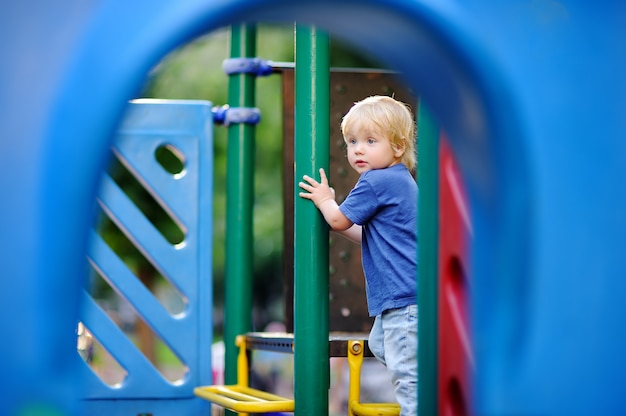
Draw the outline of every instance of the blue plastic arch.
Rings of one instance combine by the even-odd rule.
[[[614,414],[626,408],[621,388],[626,360],[621,348],[626,338],[624,236],[626,232],[626,195],[622,183],[626,173],[626,92],[625,5],[604,6],[582,1],[537,0],[528,2],[363,0],[242,1],[182,0],[167,2],[111,0],[91,3],[69,0],[53,2],[33,1],[1,4],[0,85],[0,178],[0,213],[2,276],[0,295],[2,346],[0,350],[0,384],[4,398],[0,413],[14,414],[26,404],[36,411],[39,403],[71,412],[76,407],[76,371],[67,352],[72,351],[90,214],[105,150],[127,99],[134,97],[149,69],[169,51],[199,35],[234,22],[261,20],[315,24],[354,44],[391,66],[403,72],[448,132],[469,189],[473,224],[472,272],[474,284],[472,295],[477,376],[474,381],[474,408],[478,414]]]

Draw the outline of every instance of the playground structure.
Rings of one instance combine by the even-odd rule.
[[[310,338],[301,336],[294,329],[294,316],[316,324],[314,328],[321,340],[321,349],[314,351],[320,358],[319,373],[328,380],[329,357],[347,357],[350,364],[349,415],[382,414],[389,415],[398,414],[398,405],[388,403],[360,403],[358,385],[360,366],[356,364],[357,357],[371,356],[365,342],[372,320],[368,317],[365,302],[364,278],[361,271],[360,254],[356,246],[339,238],[331,238],[329,252],[327,228],[319,227],[316,234],[307,228],[310,223],[320,219],[316,211],[306,214],[301,238],[294,238],[294,226],[299,220],[294,218],[294,204],[298,205],[298,199],[294,199],[294,177],[288,173],[294,171],[294,159],[298,157],[293,132],[302,131],[302,119],[317,119],[314,129],[322,132],[317,141],[319,151],[312,160],[333,174],[333,183],[339,199],[344,198],[357,180],[357,175],[348,172],[344,159],[343,139],[337,126],[341,118],[354,102],[365,96],[380,93],[393,95],[417,108],[417,98],[402,85],[397,74],[378,70],[339,70],[321,66],[310,72],[318,74],[312,78],[307,70],[301,76],[300,85],[295,79],[301,65],[320,61],[328,63],[327,46],[323,43],[312,48],[304,48],[310,56],[305,57],[305,63],[299,55],[294,66],[274,68],[273,72],[281,75],[283,89],[284,181],[284,237],[285,323],[288,333],[269,334],[247,333],[250,328],[235,322],[241,329],[234,333],[239,349],[236,362],[226,368],[237,369],[237,379],[231,377],[228,385],[203,386],[195,389],[196,394],[234,411],[256,413],[276,411],[294,411],[294,399],[272,395],[267,392],[249,388],[246,373],[249,365],[244,364],[246,349],[294,353],[295,345],[302,349],[302,339],[307,345]],[[300,304],[294,299],[298,284],[294,252],[308,240],[320,245],[318,256],[328,259],[324,268],[325,260],[312,258],[312,265],[319,269],[318,277],[305,270],[300,273],[301,279],[312,280],[318,287],[316,292],[306,291],[303,297],[309,303],[315,298],[317,312],[310,313],[311,306],[299,309]],[[242,298],[241,290],[249,290],[250,283],[243,284],[234,276],[230,276],[231,287],[238,291],[227,295],[238,312],[245,309],[238,300]],[[235,59],[242,67],[239,72],[261,72],[258,67],[271,66],[256,59]],[[302,85],[318,84],[318,96],[314,97],[302,90]],[[328,404],[320,397],[316,396],[317,412],[328,412]],[[308,383],[296,380],[295,388],[303,396],[309,390]],[[294,97],[309,97],[311,103],[318,102],[313,111],[306,100],[294,101]],[[297,45],[311,40],[308,35],[303,39],[299,34]],[[224,66],[229,68],[233,66],[230,59]],[[227,347],[236,343],[227,338]],[[239,43],[235,31],[233,44]],[[302,355],[304,360],[309,360],[310,355]],[[300,113],[293,108],[306,109]],[[354,342],[363,343],[358,348]],[[253,63],[256,70],[249,70]],[[320,320],[319,315],[329,318]],[[310,377],[320,377],[317,373]],[[230,306],[226,304],[227,314]]]
[[[278,334],[239,333],[236,337],[239,348],[236,362],[227,364],[227,370],[236,371],[237,385],[202,387],[210,382],[207,354],[210,350],[211,322],[207,307],[210,303],[210,277],[207,273],[208,236],[210,232],[211,154],[213,122],[235,127],[240,123],[250,130],[258,121],[258,109],[229,106],[219,107],[201,101],[151,100],[132,100],[112,146],[117,158],[185,231],[184,245],[167,241],[108,174],[104,175],[98,199],[101,209],[149,260],[183,295],[186,305],[181,315],[167,314],[133,273],[126,268],[98,234],[93,233],[89,256],[93,267],[139,314],[185,364],[188,374],[177,380],[166,381],[128,339],[121,329],[116,328],[90,296],[86,297],[86,311],[81,321],[95,340],[111,353],[127,374],[117,383],[104,383],[94,372],[88,371],[82,376],[87,380],[84,409],[90,414],[130,413],[135,414],[155,413],[194,414],[202,413],[203,405],[189,396],[193,388],[198,395],[235,411],[256,413],[294,410],[294,400],[249,388],[247,350],[265,350],[294,353],[294,333]],[[349,242],[333,239],[329,257],[329,289],[320,295],[330,300],[328,310],[330,335],[327,349],[329,357],[347,357],[350,370],[349,409],[350,415],[398,414],[397,404],[361,404],[360,399],[360,369],[363,355],[371,357],[365,341],[371,322],[366,310],[364,284],[357,247]],[[417,108],[417,100],[400,82],[397,75],[388,71],[327,69],[323,77],[329,85],[329,101],[323,108],[324,113],[335,116],[329,127],[332,132],[326,140],[332,162],[325,168],[337,175],[333,184],[341,199],[349,192],[358,176],[346,172],[341,134],[334,125],[354,102],[367,95],[382,93],[393,95]],[[284,171],[294,171],[294,96],[298,95],[295,85],[294,64],[275,64],[254,58],[231,58],[223,64],[230,77],[280,74],[282,81],[284,121]],[[293,266],[294,178],[285,174],[285,291],[286,327],[293,333],[294,295]],[[252,306],[239,301],[250,294],[250,276],[231,276],[228,297],[236,302],[225,306],[249,320]],[[182,167],[168,173],[156,155],[165,147],[184,162]],[[239,165],[228,171],[230,197],[239,195]],[[243,194],[240,213],[235,218],[251,215],[253,196]],[[254,30],[247,28],[232,31],[233,44],[238,44],[242,33],[251,38],[248,43],[254,44]],[[241,256],[239,245],[231,255],[237,265],[251,261]],[[329,240],[325,232],[314,238]],[[243,96],[253,95],[252,91],[244,89]],[[235,340],[226,349],[234,350]],[[242,226],[238,221],[229,227]],[[228,326],[241,323],[229,321]]]
[[[621,112],[626,100],[624,51],[619,42],[623,37],[624,6],[591,5],[587,2],[467,3],[365,1],[361,2],[268,2],[184,0],[175,4],[111,1],[88,3],[68,0],[45,5],[28,2],[2,5],[4,42],[0,47],[5,60],[0,68],[3,85],[1,190],[6,202],[2,209],[3,248],[2,333],[12,341],[2,343],[3,414],[58,414],[78,412],[81,380],[74,350],[91,206],[113,133],[128,99],[132,98],[148,69],[170,49],[225,24],[254,20],[293,21],[318,26],[368,51],[404,74],[446,132],[467,190],[472,239],[468,252],[472,281],[470,296],[472,339],[476,372],[472,377],[471,408],[478,414],[616,414],[626,407],[619,383],[626,367],[621,348],[626,321],[621,301],[626,290],[622,257],[626,198],[620,190],[626,171],[626,122]],[[323,388],[322,384],[296,400],[305,415]],[[305,371],[320,365],[314,362],[295,371]]]

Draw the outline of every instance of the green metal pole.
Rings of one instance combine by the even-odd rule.
[[[254,125],[242,123],[228,126],[226,203],[227,207],[226,218],[225,301],[224,335],[225,349],[225,384],[235,384],[237,376],[237,349],[235,345],[235,337],[252,329],[252,316],[253,234],[253,212],[255,133]],[[228,93],[228,102],[231,107],[255,107],[255,76],[248,74],[237,74],[229,76]],[[256,53],[256,26],[241,25],[231,27],[231,57],[254,57]]]
[[[294,323],[295,347],[295,416],[315,416],[328,415],[329,362],[328,349],[329,323],[328,259],[328,226],[314,204],[298,197],[299,189],[295,189],[295,250]],[[330,76],[329,59],[329,36],[315,28],[296,27],[295,86],[295,188],[305,173],[319,180],[319,167],[329,171],[329,80]]]
[[[418,337],[419,341],[418,358],[419,368],[418,375],[419,379],[418,396],[418,414],[422,416],[437,416],[437,352],[438,348],[437,337],[438,332],[437,325],[438,320],[437,305],[438,286],[437,279],[438,231],[438,165],[439,127],[426,106],[420,102],[418,113],[418,147],[419,151],[418,178],[420,190],[418,227],[419,231],[419,286],[418,293],[419,315]]]

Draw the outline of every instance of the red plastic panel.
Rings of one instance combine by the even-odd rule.
[[[469,415],[469,401],[470,396],[468,372],[473,365],[469,330],[468,311],[468,265],[467,244],[472,231],[461,177],[446,138],[442,135],[440,142],[439,159],[439,246],[438,273],[439,277],[438,308],[439,319],[438,324],[438,414],[444,416]]]

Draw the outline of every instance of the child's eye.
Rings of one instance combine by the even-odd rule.
[[[368,144],[374,144],[376,142],[375,139],[371,138],[370,137],[367,141]]]
[[[354,145],[356,142],[356,140],[354,139],[349,139],[348,142],[348,144]]]

